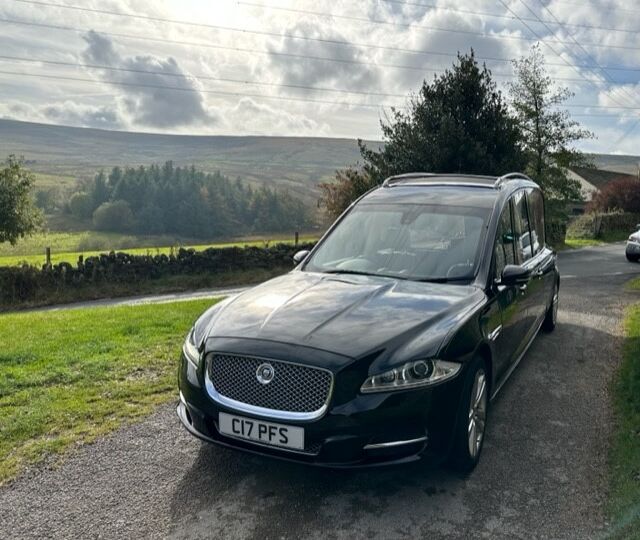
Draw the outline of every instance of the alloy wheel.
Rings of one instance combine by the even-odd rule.
[[[468,445],[469,453],[472,458],[476,458],[479,453],[484,435],[487,411],[487,391],[486,376],[483,369],[479,369],[476,373],[472,388],[468,418]]]

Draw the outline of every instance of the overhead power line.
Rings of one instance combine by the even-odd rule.
[[[599,91],[600,89],[596,83],[585,77],[583,73],[575,67],[571,63],[558,53],[558,51],[538,34],[527,22],[522,20],[518,14],[507,4],[505,0],[498,0],[505,8],[508,11],[518,18],[519,21],[531,32],[538,37],[539,41],[549,48],[555,55],[559,57],[581,77],[590,84],[592,84]],[[612,98],[613,101],[620,105],[620,102]]]
[[[423,49],[416,49],[386,45],[356,42],[344,40],[298,35],[285,32],[273,32],[195,22],[178,19],[164,18],[139,14],[93,8],[35,0],[12,0],[18,2],[48,7],[53,7],[78,11],[145,20],[156,22],[185,25],[216,30],[263,36],[291,39],[329,44],[354,48],[360,48],[391,51],[406,54],[414,54],[428,56],[440,56],[454,58],[458,57],[456,53]],[[509,58],[481,55],[475,55],[478,59],[492,62],[511,63],[513,59]],[[602,66],[611,71],[634,72],[640,72],[640,67]],[[565,62],[552,62],[547,60],[544,65],[551,66],[566,66]],[[4,19],[2,22],[11,22],[15,24],[27,24],[26,21]],[[576,64],[576,67],[589,68],[594,66]],[[203,44],[182,43],[184,44],[204,46]],[[489,36],[500,40],[502,36]],[[517,20],[516,16],[509,16],[508,18]],[[410,69],[410,66],[402,66],[403,69]],[[454,9],[442,7],[438,9]],[[532,20],[526,18],[522,20]]]
[[[370,62],[362,60],[346,59],[276,51],[268,51],[252,48],[228,46],[208,43],[169,39],[156,37],[105,31],[95,31],[99,34],[117,38],[164,43],[207,48],[219,50],[224,50],[271,56],[330,62],[345,64],[377,67],[422,72],[430,72],[439,73],[445,70],[400,64],[394,64],[378,62]],[[75,27],[12,19],[0,18],[0,23],[43,28],[75,32],[82,35],[86,34],[88,30]],[[580,73],[580,78],[555,77],[556,79],[571,82],[581,82],[587,79]],[[511,74],[492,72],[493,76],[500,78],[513,78]],[[571,67],[588,67],[586,66],[575,66],[567,64]],[[632,71],[636,68],[629,68],[628,71]],[[635,69],[640,72],[640,68]]]
[[[167,76],[191,80],[204,80],[249,85],[287,88],[338,93],[352,94],[381,97],[391,97],[406,98],[407,94],[388,93],[368,91],[363,91],[281,83],[219,77],[197,74],[190,74],[153,70],[148,70],[105,65],[62,61],[30,57],[22,57],[6,55],[0,55],[0,60],[16,62],[36,63],[112,71],[154,75]],[[514,80],[514,74],[491,73],[492,77],[506,78],[510,80]],[[556,80],[572,82],[584,82],[583,79],[556,77]],[[445,68],[438,69],[432,68],[421,68],[421,71],[437,73],[442,73]]]
[[[117,11],[50,2],[42,0],[12,0],[15,2],[40,6],[53,7],[102,14],[118,16],[127,16],[138,19],[159,22],[168,22],[205,28],[220,29],[225,29],[218,25],[175,19],[169,19],[161,17],[131,13],[125,13]],[[445,6],[441,6],[434,4],[414,2],[409,2],[401,0],[377,0],[381,2],[406,6],[419,7],[423,7],[434,10],[466,14],[501,19],[512,20],[517,20],[514,16],[510,15]],[[570,27],[636,34],[640,29],[624,29],[583,24],[573,23],[562,23],[566,26]],[[525,17],[523,20],[534,22],[537,20]],[[558,24],[557,22],[549,21],[544,21],[550,24]]]
[[[442,6],[434,4],[414,2],[410,2],[402,0],[377,0],[382,3],[387,3],[404,6],[418,7],[422,7],[439,11],[445,11],[495,18],[510,20],[518,20],[512,15],[500,14],[446,6]],[[612,27],[606,27],[594,25],[564,22],[562,24],[567,27],[580,28],[613,32],[618,32],[636,34],[640,31],[640,29],[624,29]],[[523,17],[522,20],[533,22],[539,22],[535,19]],[[560,24],[560,23],[552,21],[544,20],[547,24]],[[28,0],[15,0],[18,1],[30,1]]]
[[[407,28],[421,29],[440,32],[457,33],[468,35],[472,35],[486,39],[521,41],[536,42],[540,37],[519,36],[495,34],[490,34],[468,30],[437,27],[411,23],[403,23],[371,19],[341,14],[336,14],[276,6],[239,0],[238,4],[270,10],[289,12],[336,19],[350,20],[374,25],[376,24]],[[619,45],[607,45],[600,43],[587,42],[583,45],[594,47],[610,49],[633,50],[640,50],[640,47],[635,47]],[[516,15],[513,11],[509,10],[519,22],[527,22],[521,17]],[[550,40],[550,42],[561,44],[566,44],[567,42],[559,40]],[[529,31],[537,36],[533,30]]]
[[[319,100],[308,98],[301,98],[238,92],[229,92],[210,89],[201,89],[189,87],[182,87],[154,84],[134,83],[112,80],[99,80],[87,78],[45,74],[41,73],[29,73],[5,70],[0,70],[0,74],[67,81],[85,82],[95,84],[111,84],[117,86],[149,88],[170,91],[201,93],[232,97],[247,97],[285,101],[294,101],[336,105],[348,108],[375,108],[390,107],[403,108],[403,105],[386,104],[382,103],[378,104],[337,101]],[[593,109],[612,109],[628,111],[640,110],[640,107],[614,106],[579,104],[564,105],[568,108]],[[609,116],[600,114],[578,114],[582,116]]]
[[[609,73],[599,65],[596,59],[577,41],[573,35],[568,34],[570,38],[580,50],[584,52],[587,58],[596,65],[607,80],[611,83],[615,83]],[[633,102],[638,103],[638,97],[633,94],[624,87],[618,87],[613,89],[612,93],[620,90],[624,96],[628,97]],[[557,22],[558,20],[553,12],[540,0],[538,2]],[[530,11],[535,14],[523,0],[519,1]],[[560,28],[563,28],[562,24],[560,22]]]
[[[238,92],[232,92],[209,89],[200,89],[196,88],[140,83],[135,83],[113,80],[98,80],[87,78],[44,74],[40,73],[36,74],[12,71],[0,70],[0,74],[31,77],[69,81],[85,82],[97,84],[111,84],[117,86],[147,88],[171,91],[190,92],[209,94],[232,97],[249,97],[282,101],[296,101],[321,104],[326,104],[342,106],[348,108],[371,108],[392,107],[401,108],[403,105],[387,104],[376,104],[323,100],[285,96],[279,96]]]
[[[259,81],[252,81],[245,79],[240,79],[216,77],[199,74],[195,75],[163,71],[138,69],[94,64],[70,62],[35,58],[30,58],[4,55],[0,55],[0,60],[5,60],[15,62],[20,62],[73,67],[131,73],[166,76],[179,78],[189,80],[203,80],[250,85],[274,87],[282,87],[286,88],[360,95],[382,97],[392,97],[405,98],[406,94],[399,94],[375,92],[367,92],[363,91],[310,86]]]

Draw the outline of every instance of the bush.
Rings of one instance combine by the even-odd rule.
[[[93,223],[95,228],[99,230],[119,232],[124,232],[129,230],[132,226],[134,222],[133,214],[129,205],[126,201],[120,200],[115,200],[117,201],[104,203],[97,208],[93,214]]]
[[[594,197],[588,206],[587,210],[592,212],[597,211],[607,212],[613,210],[619,210],[627,212],[640,214],[640,181],[633,178],[624,178],[619,180],[615,180],[609,183],[599,192]]]
[[[92,199],[90,195],[82,192],[78,192],[73,194],[69,201],[69,208],[72,215],[80,219],[87,219],[91,217],[94,209]]]
[[[640,223],[640,214],[621,212],[623,211],[615,211],[611,212],[592,212],[578,217],[571,221],[567,230],[568,237],[578,238],[601,239],[616,235],[618,233],[629,233],[635,230],[637,223]]]

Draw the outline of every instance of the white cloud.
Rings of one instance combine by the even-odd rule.
[[[402,98],[285,88],[281,84],[407,95],[454,61],[454,56],[410,53],[385,49],[392,47],[453,55],[473,48],[501,82],[512,71],[509,62],[497,61],[525,55],[533,41],[518,38],[531,36],[531,31],[494,0],[434,0],[403,3],[381,0],[337,0],[329,4],[303,0],[280,0],[274,5],[299,10],[292,12],[241,5],[232,0],[209,2],[193,0],[147,2],[142,0],[86,0],[81,6],[271,33],[266,35],[124,17],[7,1],[0,5],[0,17],[78,28],[77,32],[1,23],[0,47],[4,55],[103,65],[134,71],[103,70],[0,60],[0,70],[89,80],[64,80],[0,74],[0,115],[19,119],[122,129],[190,133],[310,135],[345,136],[372,139],[380,136],[378,121],[381,109],[353,108],[325,104],[270,100],[256,96],[261,95],[366,103],[372,105],[403,102]],[[554,16],[572,26],[547,23],[552,32],[540,22],[524,21],[545,40],[566,41],[543,45],[551,76],[576,92],[573,104],[640,105],[639,33],[598,30],[589,26],[636,29],[637,14],[626,0],[544,0],[551,14],[538,2],[521,0],[505,0],[519,17],[552,21]],[[636,113],[629,113],[618,118],[577,118],[601,137],[584,145],[587,149],[604,149],[627,130]],[[280,56],[274,52],[338,58],[348,62],[334,62]],[[615,68],[604,74],[598,69],[565,66],[564,62],[584,66],[595,62]],[[352,47],[317,41],[276,36],[290,34],[321,40],[349,41]],[[633,133],[623,143],[630,151],[638,140]],[[345,18],[300,13],[304,10],[345,16]],[[571,109],[576,113],[596,114],[613,111]],[[166,85],[183,88],[172,92],[151,87]],[[596,85],[561,78],[600,80]],[[588,55],[573,43],[573,38],[586,47]],[[383,67],[379,64],[407,66],[415,69]],[[364,18],[393,24],[368,24]],[[226,82],[214,79],[231,79],[248,82]],[[437,28],[458,30],[444,33]],[[637,71],[619,71],[626,67]]]

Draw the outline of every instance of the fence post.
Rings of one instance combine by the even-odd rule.
[[[51,265],[51,249],[50,247],[46,247],[45,249],[46,265],[48,267],[52,266]]]
[[[299,241],[299,233],[297,230],[295,233],[295,239],[294,244],[297,248]]]

